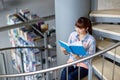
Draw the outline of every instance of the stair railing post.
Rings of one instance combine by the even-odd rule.
[[[115,68],[116,54],[118,53],[116,53],[116,49],[115,47],[114,56],[113,65],[113,69],[112,80],[114,80]]]
[[[80,65],[78,68],[78,80],[80,80]]]
[[[92,67],[91,59],[89,60],[89,64],[88,69],[89,67],[88,72],[88,80],[92,80],[92,76],[93,72]]]
[[[48,63],[48,51],[47,47],[48,49],[47,37],[47,33],[45,31],[44,36],[44,47],[46,48],[45,51],[45,68],[47,69],[49,64]],[[46,80],[49,80],[49,73],[50,72],[46,73]]]

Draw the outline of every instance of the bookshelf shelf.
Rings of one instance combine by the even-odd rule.
[[[35,47],[35,46],[41,46],[41,47],[44,46],[44,48],[47,48],[48,47],[48,41],[47,41],[48,34],[46,32],[48,30],[48,24],[45,23],[45,22],[42,21],[39,22],[40,23],[32,24],[33,25],[21,26],[18,28],[11,29],[8,31],[9,37],[10,37],[10,41],[12,45],[12,47],[19,47],[20,45],[22,47],[24,46],[24,47],[31,46]],[[20,66],[21,68],[15,68],[17,71],[21,71],[22,70],[22,72],[31,72],[32,71],[40,70],[45,68],[48,68],[49,65],[48,65],[48,59],[47,59],[49,55],[48,55],[48,50],[44,50],[42,51],[42,50],[40,50],[39,48],[26,48],[26,49],[21,49],[18,51],[16,50],[13,51],[14,54],[11,54],[15,56],[18,55],[18,52],[22,55],[17,57],[21,57],[19,59],[16,59],[15,58],[13,60],[14,61],[14,65],[17,65],[13,67]],[[35,14],[31,14],[30,11],[28,9],[25,9],[25,10],[20,10],[20,11],[17,11],[17,13],[10,14],[7,16],[7,23],[8,25],[13,25],[13,24],[22,23],[22,22],[26,22],[30,20],[33,20],[40,17]],[[25,80],[28,80],[29,79],[29,80],[33,80],[33,78],[34,76],[31,76],[31,77],[29,76],[28,77],[25,77]],[[16,61],[19,61],[19,64],[17,64],[15,63]],[[45,63],[44,63],[44,60],[45,60]],[[44,52],[44,54],[42,52]],[[20,69],[23,68],[23,69]],[[23,65],[21,66],[21,65]],[[37,77],[36,78],[37,79]],[[35,80],[35,78],[34,79]],[[39,69],[38,68],[39,68]]]

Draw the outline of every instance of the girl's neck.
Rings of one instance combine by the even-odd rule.
[[[79,40],[81,40],[88,34],[86,33],[84,34],[79,34]]]

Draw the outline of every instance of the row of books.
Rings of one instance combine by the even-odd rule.
[[[42,37],[37,35],[38,34],[35,34],[32,30],[28,30],[24,28],[15,28],[17,29],[13,29],[9,30],[9,35],[12,37],[19,38],[20,37],[27,42],[33,42],[40,41]]]
[[[24,72],[26,72],[35,71],[36,69],[36,65],[37,67],[38,63],[41,63],[38,57],[36,60],[35,56],[36,54],[40,54],[40,50],[37,48],[19,48],[11,52],[12,54],[11,53],[12,58],[12,62],[14,67],[16,68],[18,72],[21,72],[22,68],[22,62],[24,65],[23,64],[24,70],[23,68]],[[20,45],[21,44],[16,43],[19,44],[14,46],[16,47]],[[22,56],[17,56],[21,53]]]
[[[22,67],[23,69],[23,71],[26,72],[36,71],[36,65],[41,62],[37,59],[35,59],[35,54],[41,53],[40,52],[40,50],[36,48],[27,48],[25,49],[16,49],[14,52],[15,54],[10,55],[14,57],[11,58],[13,58],[12,60],[13,64],[17,70],[18,71],[20,72],[21,70]],[[10,41],[11,41],[13,47],[22,46],[35,46],[35,42],[41,41],[40,40],[42,37],[37,34],[36,33],[32,28],[31,25],[27,25],[29,26],[23,26],[19,28],[9,30]],[[16,14],[9,14],[7,17],[7,21],[8,25],[20,23],[25,22]],[[31,15],[30,12],[31,11],[24,10],[19,12],[23,15],[25,16],[23,17],[27,17]],[[16,58],[20,59],[20,56],[17,56],[18,55],[19,52],[23,53],[22,54],[21,58],[22,60],[17,60],[14,56],[16,56],[18,57]],[[41,22],[42,26],[44,25],[44,22]],[[35,19],[35,16],[33,16],[29,18],[33,19],[32,18],[34,17]],[[22,66],[20,69],[19,67],[22,65]],[[48,26],[46,23],[45,26]],[[18,63],[17,65],[18,62],[16,61],[19,61],[19,65]],[[29,80],[31,80],[33,79],[30,77],[28,77],[32,79]],[[20,62],[21,61],[23,61],[23,63]],[[38,27],[35,28],[39,29]],[[38,24],[40,24],[39,22]]]
[[[9,25],[13,24],[22,23],[23,22],[20,18],[19,19],[17,14],[10,14],[8,15],[7,16],[7,24]]]
[[[19,12],[19,13],[24,19],[28,20],[32,20],[40,18],[37,14],[31,14],[31,12],[27,9],[22,10],[22,8]],[[46,22],[41,21],[35,24],[32,25],[41,32],[43,33],[48,30],[48,24],[44,23]],[[35,32],[37,33],[36,30]]]
[[[20,57],[21,55],[18,53],[17,55],[16,52],[13,48],[11,51],[12,62],[13,66],[19,73],[23,72],[22,66],[22,62],[20,61],[22,61]]]
[[[10,34],[13,35],[19,35],[25,38],[25,40],[30,41],[35,41],[40,39],[44,36],[40,36],[37,31],[33,30],[33,29],[30,25],[28,26],[23,26],[22,28],[12,29],[10,30]],[[12,14],[14,15],[9,15],[8,19],[8,23],[9,25],[14,24],[20,23],[23,22],[17,15],[18,14]],[[37,24],[33,24],[36,29],[42,32],[45,32],[48,28],[48,24],[44,24],[44,22],[40,22]],[[23,13],[22,12],[22,14],[23,14]],[[40,29],[40,27],[41,27],[41,28]]]

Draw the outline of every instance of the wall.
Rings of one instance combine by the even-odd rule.
[[[120,0],[91,0],[92,5],[91,6],[91,10],[96,10],[109,9],[120,9]]]
[[[113,9],[120,8],[120,0],[98,0],[98,7],[99,11],[101,9]]]
[[[68,41],[68,38],[70,34],[74,29],[75,23],[79,17],[84,16],[88,17],[88,16],[90,9],[90,2],[87,0],[75,0],[77,1],[72,0],[68,1],[70,0],[55,0],[55,8],[56,24],[56,38],[57,36],[56,40],[57,40],[56,42],[58,43],[58,40],[62,40],[66,42]],[[60,47],[61,46],[57,45],[57,59],[58,59],[57,61],[58,65],[65,64],[67,60],[67,56],[66,56],[60,51]]]

